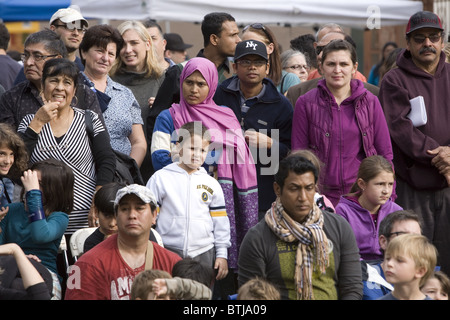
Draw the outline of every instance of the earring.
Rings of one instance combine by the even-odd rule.
[[[72,106],[77,106],[78,102],[78,98],[75,94],[73,98],[73,99],[77,100],[76,101],[74,105]]]

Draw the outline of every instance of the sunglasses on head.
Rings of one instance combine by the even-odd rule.
[[[254,29],[260,30],[264,30],[263,31],[267,37],[270,43],[273,43],[273,40],[271,36],[268,32],[263,24],[259,23],[253,23],[255,24],[246,25],[248,26],[244,27],[243,32],[246,32],[249,28],[250,27]]]

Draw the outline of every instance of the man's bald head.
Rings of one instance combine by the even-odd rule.
[[[345,38],[345,33],[336,31],[332,31],[334,32],[330,32],[324,35],[320,41],[318,42],[318,46],[324,46],[326,45],[333,40],[340,39],[340,40],[344,40]]]
[[[341,26],[335,23],[328,23],[326,24],[325,24],[317,31],[316,36],[316,43],[320,41],[323,37],[325,35],[328,33],[333,32],[344,32]]]
[[[346,35],[342,32],[338,31],[334,31],[328,33],[323,36],[321,40],[317,43],[316,50],[317,57],[318,69],[319,74],[323,73],[320,67],[323,48],[332,41],[337,39],[341,40],[345,40]]]

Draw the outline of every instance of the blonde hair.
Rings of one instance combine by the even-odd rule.
[[[389,242],[385,252],[385,256],[395,257],[400,256],[407,256],[413,259],[417,268],[425,268],[426,272],[420,280],[419,286],[422,286],[434,272],[437,261],[437,251],[434,245],[423,235],[411,234],[404,234],[396,237]]]
[[[240,287],[238,291],[237,300],[280,300],[281,298],[280,294],[276,287],[266,280],[257,277],[248,281]]]
[[[147,50],[145,67],[146,69],[146,77],[154,77],[159,78],[163,73],[163,69],[159,64],[157,60],[155,51],[150,34],[143,24],[141,22],[132,20],[128,20],[120,24],[117,29],[122,36],[126,31],[131,30],[135,30],[141,39],[141,40],[145,42],[149,42],[151,47],[150,50]],[[113,75],[121,69],[125,68],[125,64],[120,57],[115,62],[110,72],[111,75]]]
[[[147,300],[148,295],[152,290],[152,284],[155,279],[167,278],[169,279],[173,277],[167,272],[162,270],[152,269],[149,270],[145,270],[138,274],[133,281],[131,288],[130,296],[130,300],[137,300],[135,299]]]

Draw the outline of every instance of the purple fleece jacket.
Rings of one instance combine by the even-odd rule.
[[[361,80],[351,79],[351,96],[338,105],[334,97],[327,87],[324,79],[318,82],[318,87],[299,97],[295,107],[292,128],[292,150],[307,149],[313,151],[324,165],[320,175],[320,191],[336,206],[341,195],[348,193],[356,178],[358,169],[361,161],[368,156],[377,155],[383,156],[392,163],[393,158],[392,147],[387,124],[379,101],[377,97],[365,89]]]
[[[336,207],[336,214],[340,215],[348,221],[354,231],[357,243],[360,250],[360,255],[363,260],[374,260],[383,259],[383,255],[380,249],[378,238],[378,231],[380,223],[386,216],[395,211],[404,210],[394,202],[390,200],[380,207],[378,214],[376,226],[369,211],[364,208],[358,203],[350,197],[342,196],[340,201]]]

